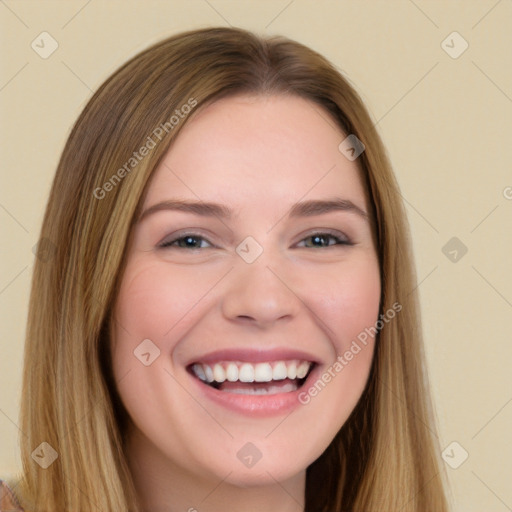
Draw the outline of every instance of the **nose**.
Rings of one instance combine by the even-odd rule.
[[[279,321],[289,321],[297,315],[302,306],[302,302],[298,294],[296,281],[290,272],[286,272],[277,260],[265,252],[255,261],[251,263],[247,263],[240,258],[236,263],[233,271],[229,273],[228,280],[222,303],[222,308],[224,316],[231,321],[248,323],[261,327],[268,327]]]

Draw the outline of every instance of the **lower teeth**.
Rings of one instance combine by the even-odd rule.
[[[298,385],[296,381],[293,382],[284,384],[280,386],[272,385],[257,388],[248,386],[232,387],[225,389],[221,389],[221,391],[231,393],[253,395],[261,395],[283,393],[296,391],[298,389]]]

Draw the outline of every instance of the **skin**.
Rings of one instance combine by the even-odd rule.
[[[201,394],[184,365],[216,349],[254,347],[299,349],[314,355],[326,371],[366,327],[373,326],[378,318],[381,287],[378,260],[369,220],[351,211],[332,211],[311,217],[288,218],[289,209],[298,201],[342,197],[369,213],[369,206],[356,162],[349,161],[337,148],[345,136],[319,106],[295,96],[240,96],[223,99],[194,112],[154,173],[142,209],[172,198],[218,202],[234,210],[231,220],[163,209],[147,216],[134,228],[120,290],[116,301],[112,348],[113,367],[120,395],[133,423],[127,437],[127,458],[145,510],[216,512],[227,510],[296,512],[304,510],[305,470],[323,452],[353,410],[366,384],[373,356],[373,339],[306,405],[300,405],[290,413],[255,418],[218,405]],[[263,253],[248,265],[234,249],[249,235],[263,247]],[[150,366],[143,365],[132,353],[144,339],[150,339],[161,352]],[[237,457],[237,451],[249,441],[263,454],[257,464],[248,469]],[[170,241],[194,232],[194,247],[158,247],[161,242]],[[343,240],[350,239],[353,245],[338,244],[330,236],[315,242],[313,234],[328,230]]]

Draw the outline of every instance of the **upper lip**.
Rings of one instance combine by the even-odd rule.
[[[319,363],[318,359],[311,354],[304,351],[286,348],[265,349],[256,349],[240,348],[238,349],[224,349],[211,352],[191,359],[186,366],[196,363],[215,363],[223,361],[236,361],[252,363],[280,361],[294,360],[307,361],[314,363]]]

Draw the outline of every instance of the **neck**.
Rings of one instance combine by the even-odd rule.
[[[140,500],[143,512],[224,512],[228,510],[242,510],[246,512],[261,512],[261,510],[271,510],[275,512],[304,512],[305,470],[286,481],[279,482],[270,477],[270,483],[237,485],[233,476],[233,471],[229,471],[223,476],[208,475],[203,472],[199,475],[177,465],[163,454],[144,436],[139,432],[129,436],[126,447],[128,461],[137,494]]]

